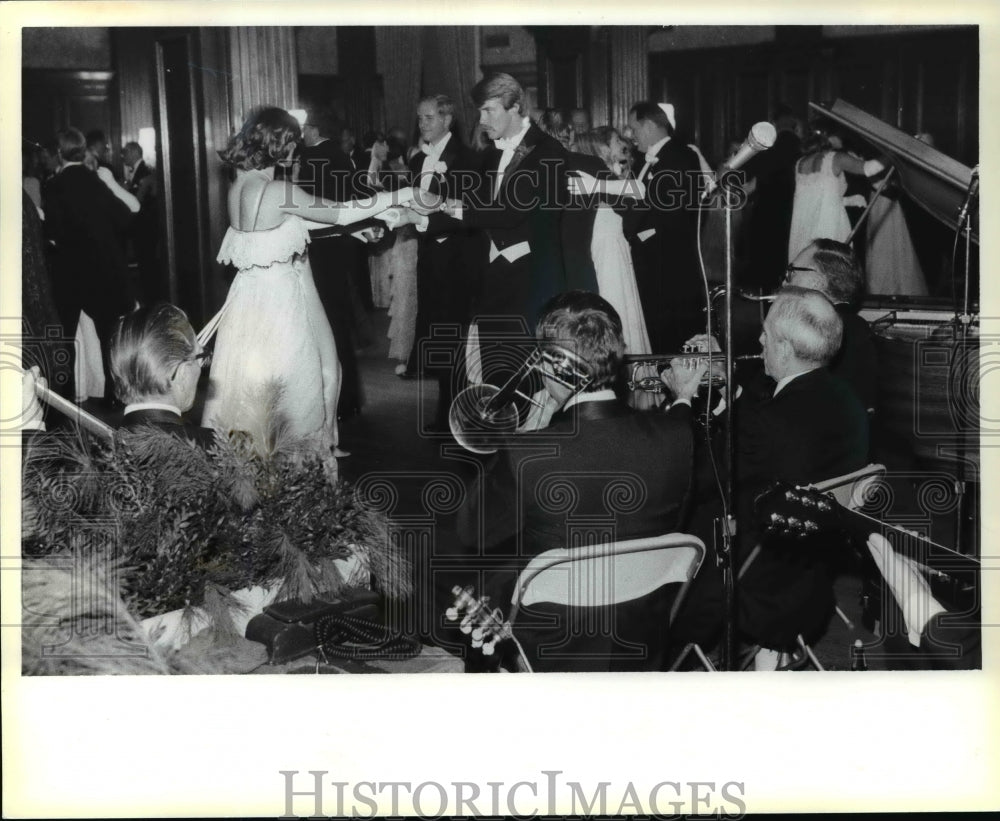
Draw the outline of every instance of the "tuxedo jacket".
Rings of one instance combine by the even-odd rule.
[[[499,189],[495,184],[502,152],[493,145],[485,150],[479,188],[463,196],[463,223],[468,227],[482,230],[487,255],[491,244],[498,251],[519,248],[528,252],[512,261],[502,256],[486,261],[474,311],[480,315],[523,317],[529,328],[533,328],[540,308],[552,295],[566,290],[561,230],[562,213],[569,199],[566,183],[566,151],[560,143],[532,123],[504,173]],[[438,231],[445,214],[431,216],[431,228]]]
[[[133,173],[126,186],[127,190],[138,198],[142,207],[145,208],[147,199],[151,196],[155,196],[155,177],[152,171],[142,159],[137,164]]]
[[[418,266],[418,305],[417,338],[425,338],[434,324],[467,324],[470,318],[472,297],[478,292],[479,270],[482,260],[482,238],[476,230],[458,220],[446,218],[435,220],[434,227],[417,234],[419,243]],[[464,193],[477,189],[481,170],[481,159],[479,153],[466,146],[453,133],[438,160],[446,166],[445,172],[432,172],[426,182],[428,192],[450,199],[461,199]],[[418,151],[408,163],[410,186],[421,186],[425,154]]]
[[[517,564],[549,549],[571,545],[573,519],[582,516],[602,516],[616,540],[659,535],[677,530],[692,480],[693,439],[689,416],[637,412],[617,400],[578,403],[565,412],[555,413],[547,429],[518,435],[511,445],[498,453],[486,474],[484,550],[491,555],[507,557]],[[567,482],[573,489],[574,506],[568,510],[555,499],[559,487]],[[633,498],[626,506],[618,506],[611,501],[610,488]],[[466,540],[471,540],[476,531],[465,529]]]
[[[299,153],[300,160],[298,184],[313,194],[335,202],[345,202],[353,197],[352,178],[355,171],[349,157],[342,150],[337,142],[327,139],[313,146],[303,146]]]
[[[693,444],[689,416],[637,412],[614,400],[576,404],[568,412],[555,414],[548,429],[521,435],[495,457],[484,478],[471,493],[459,519],[461,536],[472,543],[483,533],[482,565],[486,574],[485,588],[495,604],[508,611],[516,575],[533,556],[549,549],[667,534],[679,530],[690,486]],[[540,604],[521,610],[517,635],[536,670],[660,670],[667,649],[669,613],[678,587],[670,584],[650,596],[609,608],[571,608]],[[600,634],[585,629],[585,621],[597,618],[615,627]],[[479,509],[480,489],[486,510]]]
[[[344,232],[325,236],[314,236],[309,248],[309,256],[317,288],[331,323],[336,330],[347,321],[349,292],[346,279],[353,271],[355,275],[367,266],[367,246]],[[300,159],[298,185],[315,196],[335,202],[346,202],[359,195],[357,185],[359,177],[348,156],[334,140],[327,139],[315,145],[301,147],[299,155]]]
[[[830,370],[850,385],[866,409],[875,410],[877,405],[878,367],[877,351],[869,324],[846,303],[835,306],[843,324],[843,336],[840,349],[830,364]]]
[[[595,198],[574,198],[569,204],[563,216],[561,227],[567,290],[584,290],[597,293],[599,289],[591,251],[594,223],[599,201]],[[608,178],[612,176],[604,162],[598,157],[569,152],[567,156],[567,171],[583,171],[597,178]]]
[[[53,244],[50,261],[55,296],[66,331],[72,336],[81,308],[94,319],[99,332],[108,332],[114,319],[129,310],[128,272],[122,237],[131,225],[132,216],[127,206],[114,195],[96,174],[80,164],[65,168],[45,183],[44,194],[46,236]]]
[[[834,607],[832,578],[846,547],[827,534],[792,540],[760,535],[754,521],[753,498],[773,479],[801,485],[818,482],[857,470],[867,463],[869,430],[866,411],[850,386],[822,366],[793,379],[774,397],[758,403],[739,401],[737,412],[736,488],[741,552],[737,559],[737,566],[758,542],[763,547],[740,581],[740,628],[756,641],[775,649],[791,646],[800,632],[809,640],[824,631]]]
[[[695,151],[673,138],[659,149],[656,163],[652,165],[643,182],[647,193],[642,201],[626,205],[623,217],[623,231],[631,246],[639,291],[654,353],[676,352],[684,341],[705,326],[700,310],[704,299],[697,253],[697,184],[702,170]]]
[[[757,181],[753,201],[744,229],[749,262],[741,279],[741,284],[770,291],[780,287],[788,257],[788,246],[795,186],[795,165],[801,154],[801,141],[792,131],[780,131],[772,148],[755,155],[746,165],[746,174]]]
[[[196,426],[183,418],[169,411],[158,409],[148,409],[135,411],[125,415],[120,429],[129,432],[137,432],[150,427],[165,431],[204,448],[210,447],[215,443],[217,434],[214,429]]]

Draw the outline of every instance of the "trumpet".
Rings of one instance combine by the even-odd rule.
[[[721,352],[684,351],[680,353],[653,357],[626,358],[626,364],[630,367],[626,388],[630,391],[640,391],[650,393],[664,393],[666,389],[660,377],[661,373],[671,367],[670,362],[676,358],[695,359],[699,361],[708,361],[710,366],[702,378],[701,384],[716,387],[725,385],[725,375],[711,367],[718,363],[725,363],[725,354]],[[749,361],[764,359],[762,354],[734,356],[735,361]]]

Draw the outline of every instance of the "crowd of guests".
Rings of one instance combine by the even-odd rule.
[[[88,314],[103,342],[108,380],[132,421],[175,425],[183,437],[209,443],[214,435],[252,429],[263,391],[289,431],[332,462],[348,454],[339,447],[338,419],[360,410],[362,397],[356,354],[367,311],[390,294],[392,353],[401,376],[420,375],[439,381],[437,428],[446,430],[454,393],[469,383],[501,384],[521,363],[524,340],[573,350],[589,376],[582,391],[546,372],[551,418],[523,428],[517,442],[489,460],[459,519],[471,569],[486,560],[485,587],[507,601],[517,572],[533,554],[564,544],[579,514],[601,512],[603,535],[612,541],[689,530],[711,545],[720,484],[716,443],[696,435],[693,406],[709,365],[671,353],[718,346],[706,330],[707,287],[699,262],[698,229],[703,193],[715,180],[700,151],[679,135],[673,106],[643,100],[632,106],[627,128],[593,127],[585,112],[528,114],[525,91],[512,76],[497,73],[479,82],[472,91],[484,147],[463,144],[452,99],[428,94],[414,109],[422,141],[410,149],[401,130],[365,134],[361,142],[328,109],[309,109],[304,126],[282,108],[255,109],[220,156],[233,175],[228,200],[229,227],[217,258],[238,272],[211,334],[198,338],[180,309],[153,303],[134,311],[123,238],[151,196],[140,149],[125,146],[130,172],[123,187],[101,163],[101,145],[68,128],[58,136],[59,171],[41,187],[53,295],[63,329],[75,329]],[[726,397],[735,411],[739,589],[735,618],[744,640],[777,651],[822,634],[833,610],[833,580],[845,553],[823,534],[796,544],[757,531],[751,500],[769,480],[810,483],[858,470],[867,462],[876,373],[866,324],[856,316],[865,278],[840,223],[842,174],[876,175],[885,169],[832,150],[799,151],[794,117],[785,119],[768,164],[749,168],[757,205],[744,225],[770,242],[750,245],[750,253],[769,255],[758,281],[776,294],[760,335],[765,370]],[[539,629],[524,638],[536,669],[664,669],[673,649],[689,640],[711,648],[726,618],[718,569],[710,557],[668,632],[665,627],[675,589],[615,609],[616,634],[576,635],[573,618],[558,621],[561,636]],[[643,413],[622,402],[620,374],[626,353],[655,353],[673,360],[661,377],[669,398],[663,408]],[[209,344],[214,347],[202,428],[186,420]],[[571,509],[543,491],[553,475],[573,484]],[[787,197],[788,161],[795,175],[789,219],[777,218],[778,202]],[[809,231],[801,228],[817,207],[823,215]],[[634,484],[624,496],[608,483]],[[640,655],[616,652],[623,646],[644,648]],[[734,413],[724,400],[712,413]]]
[[[119,179],[109,163],[109,145],[102,130],[85,133],[73,127],[60,130],[50,144],[26,143],[23,153],[24,228],[23,311],[30,333],[59,347],[60,355],[53,358],[61,372],[53,387],[69,399],[82,401],[94,396],[111,400],[112,395],[107,355],[113,321],[136,305],[164,295],[157,293],[161,256],[156,176],[145,163],[139,143],[131,142],[123,147],[124,178]]]

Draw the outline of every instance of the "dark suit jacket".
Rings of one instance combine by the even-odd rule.
[[[680,351],[680,345],[693,334],[703,330],[705,320],[699,310],[704,300],[697,255],[696,237],[698,213],[696,205],[697,185],[701,170],[697,155],[674,137],[657,152],[658,159],[645,177],[646,197],[642,202],[628,206],[623,216],[623,230],[631,245],[640,297],[654,354]],[[638,235],[653,228],[655,234],[642,241]]]
[[[575,198],[564,212],[561,228],[567,289],[598,292],[597,278],[591,253],[591,246],[597,201],[584,198]],[[597,178],[607,178],[612,175],[604,162],[598,157],[569,152],[567,156],[567,171],[583,171]]]
[[[788,247],[792,209],[795,187],[795,165],[801,153],[801,142],[793,131],[781,131],[777,136],[774,145],[751,159],[746,166],[746,174],[757,181],[749,216],[743,227],[748,251],[748,267],[741,279],[741,284],[768,292],[780,286],[788,258]]]
[[[417,234],[419,242],[418,271],[418,311],[415,346],[430,335],[432,326],[436,324],[467,325],[471,315],[471,301],[478,288],[478,270],[482,262],[481,243],[474,229],[455,219],[438,219],[434,228]],[[451,199],[461,199],[462,194],[476,188],[481,172],[481,161],[479,153],[466,146],[453,133],[439,159],[448,169],[442,173],[433,173],[428,182],[428,192]],[[422,151],[411,157],[409,165],[410,176],[409,184],[419,187],[425,156]]]
[[[197,426],[169,411],[157,409],[146,409],[132,412],[124,416],[120,430],[131,432],[137,432],[149,427],[163,430],[205,448],[212,446],[216,439],[216,430]]]
[[[481,229],[500,251],[523,242],[528,242],[531,252],[512,263],[501,257],[485,265],[482,282],[474,310],[476,314],[523,317],[529,328],[533,328],[540,308],[552,295],[567,290],[560,227],[563,210],[569,198],[565,173],[566,151],[558,141],[531,124],[504,175],[498,192],[494,194],[496,174],[502,152],[492,146],[483,151],[483,176],[478,190],[463,197],[463,222],[468,227]],[[432,215],[430,222],[433,230],[439,230],[445,215]]]
[[[865,408],[874,410],[877,404],[878,372],[877,352],[869,324],[848,305],[840,304],[835,307],[843,322],[843,336],[841,348],[830,364],[830,370],[850,385]]]
[[[621,540],[671,533],[679,529],[690,485],[693,445],[689,416],[640,413],[614,400],[582,403],[554,416],[548,429],[521,435],[495,457],[485,473],[485,511],[479,511],[479,485],[470,494],[460,517],[460,537],[474,544],[483,526],[487,587],[493,601],[507,612],[516,575],[533,556],[550,549],[602,541]],[[676,592],[672,585],[645,598],[602,610],[597,616],[615,625],[613,634],[587,635],[582,623],[596,614],[591,609],[536,605],[520,612],[518,635],[536,670],[660,669],[666,648],[669,607]]]
[[[69,336],[74,333],[80,309],[85,310],[93,319],[102,337],[109,333],[113,320],[130,309],[126,260],[120,236],[130,227],[131,215],[127,206],[117,198],[95,174],[81,165],[67,167],[47,182],[44,191],[46,237],[54,243],[50,260],[54,291],[61,319]]]
[[[800,632],[809,640],[823,631],[833,610],[832,572],[840,545],[823,534],[803,540],[761,539],[752,519],[753,498],[773,479],[802,485],[833,478],[864,467],[868,459],[868,415],[851,388],[825,368],[817,368],[790,381],[777,396],[758,403],[741,401],[737,410],[737,445],[736,484],[741,553],[737,558],[737,566],[758,541],[763,548],[740,581],[739,597],[739,627],[757,641],[776,649],[792,644]]]

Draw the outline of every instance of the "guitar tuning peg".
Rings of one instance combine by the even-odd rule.
[[[495,651],[496,637],[495,637],[489,641],[483,644],[482,648],[482,652],[484,656],[489,656],[493,655]]]
[[[471,643],[472,647],[477,649],[483,646],[483,643],[481,639],[473,639]]]
[[[448,607],[445,614],[447,619],[450,621],[456,621],[458,618],[458,609],[455,607]]]
[[[480,626],[472,630],[471,634],[473,641],[477,641],[481,642],[483,639],[483,630]]]

